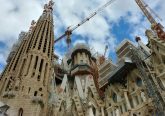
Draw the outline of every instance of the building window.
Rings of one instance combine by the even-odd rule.
[[[117,97],[116,93],[113,92],[112,94],[112,98],[114,102],[117,102]]]
[[[36,69],[38,60],[38,56],[36,56],[35,65],[34,64],[34,69]]]
[[[165,56],[163,54],[162,56],[162,60],[165,65]]]
[[[124,112],[122,108],[122,106],[120,106],[121,113],[123,113]]]
[[[40,81],[40,75],[38,75],[37,80]]]
[[[34,94],[34,96],[37,96],[37,91],[35,91]]]
[[[138,77],[137,76],[136,81],[137,86],[141,87],[142,85],[142,81],[140,77]]]
[[[41,72],[43,64],[43,59],[42,59],[40,64],[39,71],[40,72]]]
[[[157,51],[159,51],[159,47],[157,45]]]
[[[29,86],[28,94],[30,92],[31,88]]]
[[[80,60],[80,63],[83,63],[83,60]]]
[[[133,114],[133,116],[138,116],[135,114]]]
[[[18,116],[23,116],[23,108],[20,108],[18,112]]]
[[[133,109],[134,107],[133,106],[133,102],[131,97],[130,102],[130,104]]]
[[[96,111],[95,107],[92,107],[92,109],[94,116],[96,115]]]
[[[127,107],[125,102],[124,104],[124,108],[127,113]]]
[[[39,91],[42,91],[42,88],[39,88]]]

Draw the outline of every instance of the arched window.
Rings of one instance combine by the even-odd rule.
[[[34,94],[34,96],[37,96],[37,91],[35,91]]]
[[[115,92],[113,92],[112,95],[113,100],[116,104],[117,100],[117,96]]]
[[[92,104],[92,109],[94,116],[96,115],[96,110],[94,106]]]
[[[28,93],[29,93],[31,89],[29,86]]]
[[[20,108],[18,112],[18,116],[23,116],[23,108]]]
[[[138,116],[135,114],[133,114],[133,116]]]
[[[142,85],[142,81],[140,77],[138,77],[137,76],[136,81],[137,86],[141,87]]]

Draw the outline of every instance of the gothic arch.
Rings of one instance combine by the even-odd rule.
[[[23,108],[20,108],[18,112],[18,116],[23,116]]]

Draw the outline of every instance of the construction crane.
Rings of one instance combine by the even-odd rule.
[[[71,38],[70,37],[73,31],[75,30],[82,25],[88,21],[96,15],[102,11],[108,6],[116,0],[111,0],[109,1],[105,4],[99,8],[94,12],[91,14],[86,18],[76,25],[71,28],[72,27],[68,27],[64,34],[62,35],[54,41],[54,43],[58,42],[60,40],[66,36],[67,36],[66,39],[67,44],[69,45],[71,42]]]
[[[156,32],[157,35],[160,39],[165,40],[165,33],[163,29],[163,26],[159,23],[156,22],[156,21],[151,14],[152,13],[153,14],[161,20],[159,16],[142,0],[135,0],[137,4],[140,8],[151,24],[151,29]]]
[[[108,49],[108,45],[105,46],[104,56],[104,58],[106,54]]]
[[[99,65],[103,64],[105,61],[105,56],[107,52],[108,48],[108,45],[105,46],[104,54],[99,57]]]

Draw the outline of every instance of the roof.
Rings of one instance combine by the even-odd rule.
[[[72,57],[78,52],[85,52],[89,54],[91,57],[91,54],[89,46],[88,46],[85,44],[76,44],[76,45],[72,50],[71,57]]]

